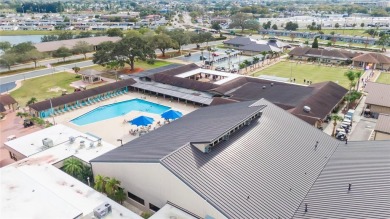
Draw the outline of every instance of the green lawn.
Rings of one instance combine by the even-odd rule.
[[[356,30],[350,29],[322,29],[321,32],[322,30],[325,34],[329,34],[333,31],[336,33],[334,34],[346,35],[350,35],[355,36],[353,35],[362,36],[370,37],[370,35],[366,33],[364,33],[365,31],[365,29],[354,29]],[[311,31],[307,29],[299,29],[296,31],[305,32],[319,32],[317,31]]]
[[[33,97],[37,98],[37,101],[42,101],[48,98],[61,96],[62,92],[61,89],[66,89],[69,94],[73,92],[74,88],[70,86],[71,83],[78,80],[82,80],[80,78],[76,78],[74,74],[63,72],[54,74],[35,78],[29,79],[22,81],[22,86],[15,91],[11,92],[11,96],[15,98],[22,106],[26,105],[27,101]]]
[[[379,83],[390,84],[390,73],[382,72],[376,81],[377,82]]]
[[[348,79],[343,74],[348,70],[345,68],[333,67],[319,66],[315,64],[299,64],[287,62],[281,62],[269,67],[254,74],[255,77],[262,75],[267,75],[288,78],[290,78],[291,70],[292,68],[292,78],[296,78],[296,83],[303,84],[304,79],[311,81],[315,83],[327,81],[332,81],[337,83],[344,87],[348,87],[349,83]]]

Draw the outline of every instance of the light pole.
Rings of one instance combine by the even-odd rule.
[[[90,183],[90,177],[87,177],[88,185],[91,186]]]
[[[53,111],[52,100],[50,97],[49,101],[50,100],[51,111],[51,115],[53,119],[53,125],[57,124],[55,122],[55,120],[53,115],[54,109]]]
[[[290,82],[292,82],[292,61],[290,64]]]
[[[204,64],[204,55],[203,57],[204,52],[203,54],[204,49],[201,49],[201,58],[203,66]]]

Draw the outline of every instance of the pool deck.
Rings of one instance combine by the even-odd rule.
[[[134,136],[129,134],[130,129],[136,129],[137,127],[124,122],[124,120],[128,121],[141,115],[152,117],[155,121],[151,130],[156,126],[156,122],[160,120],[163,125],[163,120],[158,114],[136,111],[131,111],[125,115],[81,126],[75,125],[69,121],[88,112],[100,106],[128,100],[138,98],[146,97],[146,99],[144,100],[171,107],[171,109],[177,110],[183,113],[183,115],[187,114],[199,108],[199,106],[195,106],[191,104],[186,105],[183,103],[179,103],[176,101],[171,101],[168,99],[164,99],[161,97],[151,96],[135,92],[128,92],[128,93],[88,106],[68,112],[58,116],[55,116],[54,119],[57,124],[60,123],[85,133],[90,133],[102,138],[105,141],[111,144],[119,146],[121,143],[116,139],[122,139],[122,143],[128,142],[138,137],[138,135]],[[53,123],[53,117],[45,119]]]

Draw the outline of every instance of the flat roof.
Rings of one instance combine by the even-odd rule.
[[[89,142],[95,141],[98,138],[77,131],[63,125],[59,124],[22,137],[13,141],[7,142],[16,148],[26,153],[37,152],[32,155],[13,164],[0,169],[1,181],[1,213],[4,218],[75,218],[81,215],[84,216],[91,214],[94,208],[98,207],[104,203],[109,203],[112,207],[112,212],[104,218],[128,218],[141,219],[140,216],[113,201],[85,184],[62,171],[53,165],[65,159],[73,156],[87,162],[96,157],[115,148],[116,147],[103,141],[101,146],[88,149]],[[29,148],[31,142],[36,142],[40,143],[43,136],[49,137],[53,138],[53,142],[59,144],[40,152],[39,147],[33,147]],[[80,149],[76,152],[76,146],[79,145],[81,140],[85,141],[86,148]],[[69,136],[77,137],[72,145],[68,140]]]
[[[29,157],[35,154],[46,154],[52,157],[53,159],[52,163],[58,162],[71,156],[74,156],[88,163],[92,159],[117,147],[102,141],[101,146],[97,146],[98,137],[78,131],[61,124],[56,125],[10,141],[3,143],[8,147],[27,157]],[[48,147],[44,146],[42,140],[46,138],[53,140],[53,147]],[[84,141],[85,147],[82,149],[79,148],[81,141]],[[75,137],[74,143],[70,143],[69,138],[71,137]],[[90,149],[90,143],[94,141],[94,147]]]
[[[213,83],[214,84],[218,84],[218,85],[222,84],[239,77],[243,77],[237,74],[228,73],[217,71],[207,69],[203,69],[199,68],[200,69],[197,69],[180,74],[176,75],[176,77],[185,78],[189,77],[196,74],[202,73],[226,77],[225,79],[219,80]]]
[[[150,218],[151,219],[169,219],[173,218],[178,219],[199,219],[185,212],[180,209],[173,206],[167,203],[157,212],[153,214]]]

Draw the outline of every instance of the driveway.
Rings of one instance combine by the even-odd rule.
[[[376,120],[372,119],[361,118],[359,122],[354,124],[357,127],[353,127],[352,133],[350,134],[349,139],[351,141],[365,141],[369,139],[371,134],[374,129],[376,124]]]

